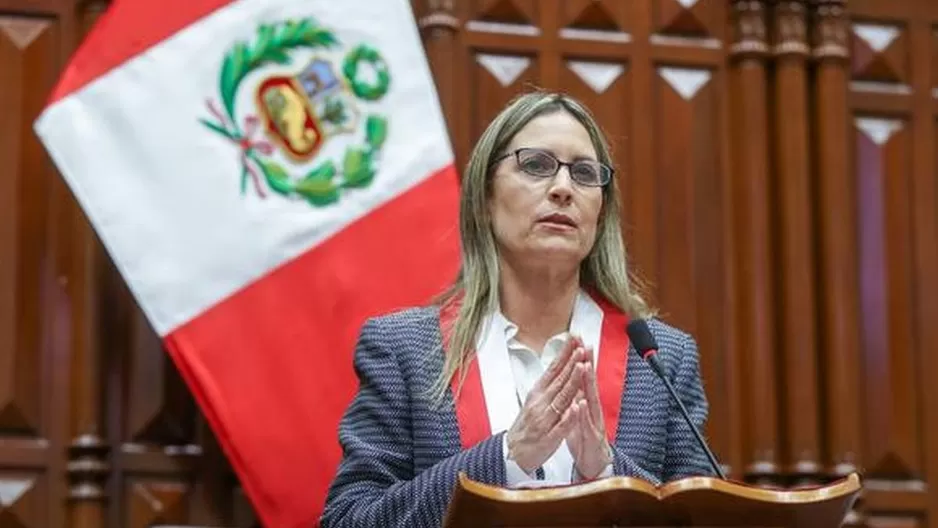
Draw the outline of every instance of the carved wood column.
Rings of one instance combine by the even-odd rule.
[[[766,35],[765,1],[747,0],[733,0],[732,7],[734,39],[732,43],[730,76],[734,187],[738,289],[736,323],[741,363],[740,371],[744,373],[744,400],[742,416],[747,433],[743,456],[745,477],[757,482],[766,482],[777,473],[777,448],[778,426],[772,294],[773,273],[770,222],[767,81],[766,61],[769,53]]]
[[[105,491],[105,481],[109,473],[108,450],[104,432],[102,366],[101,315],[107,308],[102,305],[100,292],[105,271],[105,251],[76,203],[66,213],[71,217],[68,227],[61,232],[70,239],[64,242],[69,248],[70,293],[72,308],[71,376],[68,463],[69,493],[68,526],[75,528],[104,528],[106,521],[107,495]],[[79,26],[77,34],[84,37],[108,4],[105,0],[85,2],[79,5]]]
[[[454,14],[454,0],[429,0],[427,12],[418,18],[418,26],[421,31],[428,61],[432,71],[438,95],[450,132],[454,139],[453,144],[458,163],[466,158],[467,153],[459,151],[466,141],[462,141],[461,123],[457,119],[456,105],[458,100],[456,74],[457,70],[456,59],[457,48],[456,35],[459,28],[459,21]]]
[[[818,195],[819,271],[820,347],[825,386],[823,417],[827,474],[837,477],[856,471],[861,450],[861,438],[859,379],[858,283],[855,204],[856,194],[849,161],[848,58],[848,22],[845,10],[845,0],[812,0],[812,57],[815,61],[814,110],[816,177],[816,191]],[[848,526],[863,526],[863,518],[854,509],[844,523]]]
[[[913,66],[914,104],[916,109],[932,108],[930,114],[919,110],[915,111],[912,195],[911,201],[912,207],[914,270],[911,280],[918,293],[913,300],[916,317],[916,342],[914,346],[918,349],[918,392],[921,396],[921,420],[918,424],[920,439],[917,443],[923,450],[923,468],[928,480],[923,503],[928,504],[927,515],[931,528],[938,527],[938,420],[938,392],[930,387],[938,370],[938,324],[938,275],[938,206],[938,179],[935,175],[938,164],[935,154],[938,143],[938,57],[938,33],[935,29],[938,22],[938,6],[934,1],[920,6],[931,15],[926,19],[917,21],[912,30],[910,47],[915,50]]]
[[[70,280],[69,285],[72,308],[71,376],[68,462],[67,467],[69,482],[69,527],[92,528],[103,527],[107,500],[104,484],[109,472],[108,454],[109,448],[104,439],[102,404],[100,321],[101,309],[98,290],[102,277],[102,249],[75,204],[71,214],[73,227],[70,233]]]
[[[817,173],[820,267],[819,283],[822,330],[820,339],[826,386],[824,418],[828,457],[828,472],[833,475],[845,475],[855,470],[861,447],[861,432],[858,384],[859,379],[857,291],[858,286],[855,201],[856,194],[849,167],[849,140],[847,96],[848,71],[847,20],[844,10],[844,0],[814,0],[813,5],[813,57],[816,63],[816,82],[814,87]]]
[[[904,405],[908,417],[904,422],[915,427],[903,427],[903,445],[916,447],[922,455],[918,465],[911,465],[906,486],[913,487],[912,479],[924,474],[927,479],[921,502],[930,527],[938,527],[938,418],[938,391],[931,387],[938,372],[938,300],[938,216],[935,211],[938,200],[938,179],[936,175],[936,146],[938,142],[938,34],[938,6],[933,2],[921,3],[907,25],[910,75],[913,108],[911,116],[911,178],[907,188],[908,197],[911,255],[909,261],[912,269],[905,281],[912,293],[907,299],[915,325],[910,327],[909,351],[906,372],[910,373],[908,385],[917,386],[918,401]],[[865,511],[878,516],[877,520],[866,519],[869,525],[886,517],[882,512],[876,512],[875,496],[869,495]],[[915,460],[913,451],[905,449],[902,460]],[[889,349],[890,357],[901,356],[899,350]],[[900,348],[902,344],[890,339],[891,347]],[[892,250],[886,258],[892,259]]]
[[[772,30],[775,62],[774,99],[775,123],[774,194],[777,198],[778,254],[772,259],[777,263],[781,289],[778,297],[780,304],[778,344],[785,383],[783,405],[785,473],[794,478],[794,484],[810,484],[816,481],[820,473],[819,452],[819,415],[816,336],[812,189],[810,184],[808,94],[806,64],[810,51],[807,37],[806,0],[779,0],[773,3]]]

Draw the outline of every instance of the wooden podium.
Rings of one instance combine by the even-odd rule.
[[[856,473],[827,486],[795,490],[768,489],[707,477],[688,478],[657,487],[643,480],[623,477],[614,477],[582,484],[540,489],[509,489],[491,486],[470,480],[465,474],[461,474],[444,522],[444,528],[520,527],[667,527],[830,528],[840,527],[861,490],[860,480]]]

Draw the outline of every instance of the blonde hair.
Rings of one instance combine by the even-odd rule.
[[[564,94],[538,91],[521,95],[509,103],[494,119],[480,137],[472,152],[463,176],[460,205],[461,267],[455,283],[439,300],[442,306],[459,298],[461,302],[452,327],[444,329],[444,335],[450,338],[443,344],[444,366],[431,389],[434,399],[440,401],[458,371],[464,373],[457,387],[461,387],[467,366],[471,360],[480,327],[486,315],[498,309],[499,275],[498,251],[492,230],[488,204],[490,193],[490,165],[497,156],[501,155],[515,135],[534,118],[554,112],[566,111],[587,129],[599,161],[613,167],[609,147],[600,127],[589,110],[576,100]],[[603,205],[598,223],[596,240],[590,252],[581,264],[580,285],[600,295],[631,317],[648,317],[653,313],[641,295],[638,282],[629,275],[626,253],[622,237],[618,184],[615,176],[603,190]]]

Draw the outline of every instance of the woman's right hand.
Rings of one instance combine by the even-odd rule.
[[[571,404],[581,387],[581,381],[590,365],[580,338],[572,337],[531,390],[517,418],[507,433],[508,459],[515,461],[524,472],[529,474],[544,463],[555,451],[576,423],[576,416],[571,411]]]

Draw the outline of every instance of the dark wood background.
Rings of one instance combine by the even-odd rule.
[[[612,139],[620,168],[629,249],[667,319],[697,335],[712,412],[707,433],[733,478],[792,487],[826,481],[856,469],[864,473],[866,489],[850,523],[864,527],[938,527],[938,391],[926,387],[938,377],[938,158],[938,3],[927,0],[767,1],[687,0],[415,0],[414,4],[460,163],[487,121],[514,94],[533,86],[567,90],[592,105]],[[252,510],[188,393],[30,129],[67,58],[108,2],[92,0],[0,0],[0,428],[0,527],[141,527],[167,524],[251,526]]]

